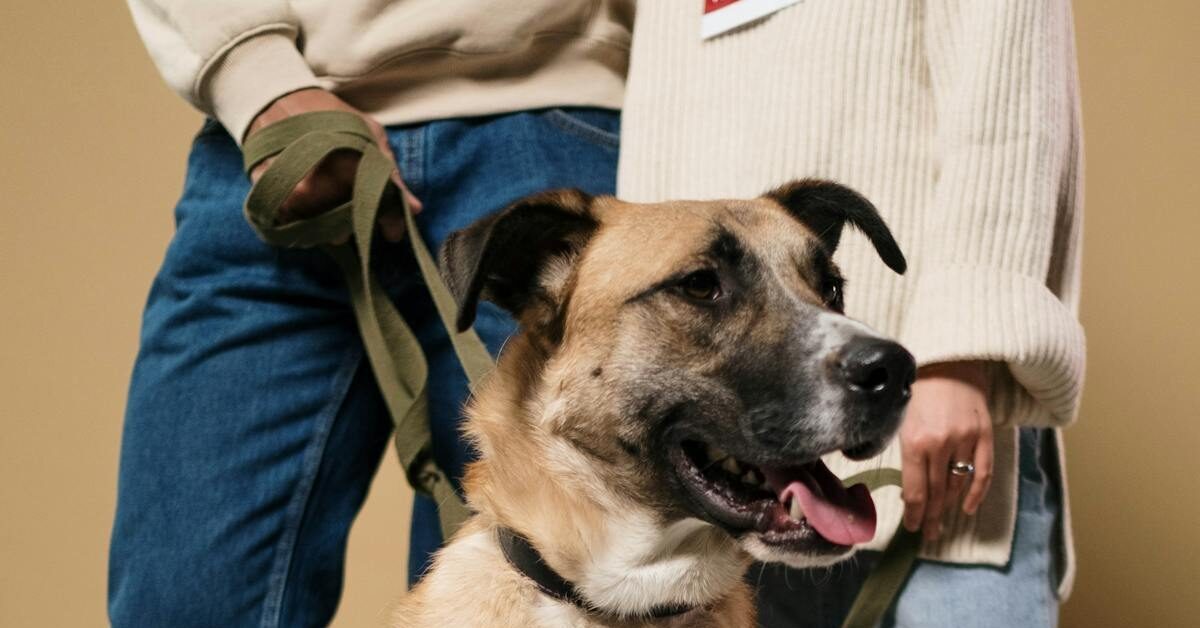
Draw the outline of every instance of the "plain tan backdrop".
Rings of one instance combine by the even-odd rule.
[[[179,192],[189,140],[202,119],[162,84],[137,38],[122,2],[6,1],[0,19],[0,318],[0,627],[99,626],[105,624],[106,552],[114,501],[119,435],[128,375],[136,351],[140,309],[172,231],[172,205]],[[1089,336],[1088,382],[1080,421],[1066,436],[1080,566],[1075,594],[1064,609],[1064,627],[1192,626],[1200,555],[1196,478],[1200,439],[1200,289],[1200,210],[1200,132],[1200,6],[1189,0],[1146,2],[1079,0],[1075,7],[1084,96],[1087,162],[1083,320]],[[351,537],[345,593],[336,626],[378,625],[382,609],[403,590],[408,497],[390,453]]]

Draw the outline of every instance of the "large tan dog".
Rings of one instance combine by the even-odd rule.
[[[830,257],[847,221],[866,233],[888,267],[903,273],[906,261],[872,204],[837,183],[795,181],[756,199],[638,205],[570,190],[534,195],[451,236],[443,250],[444,273],[460,305],[460,327],[471,324],[479,299],[488,299],[513,312],[522,327],[468,407],[467,433],[481,456],[464,478],[468,502],[477,513],[437,556],[428,575],[398,606],[393,621],[402,627],[754,626],[752,595],[742,578],[752,558],[804,567],[836,563],[874,535],[874,508],[865,486],[844,489],[819,458],[836,450],[858,460],[878,453],[898,424],[916,369],[907,351],[842,315],[842,280]]]

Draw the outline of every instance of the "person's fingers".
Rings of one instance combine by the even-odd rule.
[[[293,214],[293,209],[300,201],[296,198],[297,192],[295,188],[281,205],[279,213],[277,217],[280,223],[285,223],[296,219]],[[274,156],[262,161],[251,170],[250,177],[252,183],[256,183],[270,166],[274,160]],[[342,244],[348,241],[348,237],[342,237],[334,240],[333,244]],[[304,186],[302,193],[308,189],[312,184],[307,182],[307,178],[301,182]]]
[[[980,435],[975,448],[974,457],[975,473],[969,490],[963,501],[963,511],[970,516],[975,514],[987,493],[990,487],[993,475],[994,457],[994,440],[989,417],[985,415],[984,418],[987,422],[987,426]]]
[[[274,160],[274,157],[269,157],[259,162],[250,172],[250,179],[252,183],[256,183],[262,176]]]
[[[933,541],[940,537],[942,524],[942,517],[946,496],[948,468],[950,455],[948,446],[944,445],[932,450],[927,457],[928,495],[923,521],[921,525],[925,540]]]
[[[398,163],[391,148],[385,129],[373,120],[368,121],[373,136],[382,154],[393,164]],[[401,191],[407,204],[413,213],[419,213],[423,208],[419,199],[409,190],[397,167],[392,173],[391,179]],[[388,235],[385,230],[385,238]]]
[[[903,524],[905,528],[911,532],[915,532],[919,529],[924,516],[928,487],[926,470],[927,466],[924,451],[914,444],[902,443],[902,499],[904,503]]]
[[[360,156],[350,151],[338,151],[328,156],[307,176],[298,183],[281,205],[279,211],[280,222],[288,222],[315,216],[349,200],[352,194],[354,177]]]
[[[377,221],[382,235],[385,240],[396,242],[402,239],[406,230],[406,222],[402,213],[393,211],[381,213]],[[397,167],[391,172],[391,179],[400,191],[406,204],[414,214],[421,212],[422,204],[408,188]],[[381,152],[390,163],[396,164],[396,159],[390,145],[384,128],[372,121],[370,125],[372,133]]]
[[[396,242],[402,239],[406,231],[406,223],[404,217],[400,212],[390,211],[380,215],[377,220],[382,236],[387,240],[391,242]]]
[[[947,473],[946,504],[957,504],[965,489],[971,481],[971,476],[952,473]],[[948,461],[947,465],[952,465],[958,461],[972,463],[975,457],[976,447],[975,440],[969,437],[958,440]]]
[[[423,209],[423,203],[409,190],[405,184],[401,181],[401,189],[405,199],[409,207],[414,214],[420,213]],[[400,176],[397,173],[397,178]]]
[[[280,224],[312,217],[340,205],[351,198],[360,155],[352,151],[337,151],[328,156],[307,176],[299,182],[280,206],[278,217]],[[404,237],[405,221],[403,214],[394,211],[381,214],[378,220],[381,236],[390,241],[399,241]],[[364,116],[379,149],[389,162],[395,164],[396,160],[383,127],[371,119]],[[410,192],[398,171],[394,169],[391,178],[414,213],[422,210],[422,203]],[[271,158],[256,166],[251,173],[251,182],[257,182],[275,159]]]

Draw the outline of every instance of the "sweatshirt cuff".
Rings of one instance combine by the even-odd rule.
[[[972,360],[1004,362],[1015,386],[993,387],[999,404],[1024,406],[1027,421],[1015,416],[1014,421],[1065,425],[1075,418],[1082,386],[1084,366],[1084,334],[1076,315],[1044,285],[1029,276],[991,267],[960,266],[919,272],[916,277],[899,339],[922,365],[937,362]]]
[[[280,96],[308,87],[319,87],[320,83],[296,47],[292,37],[276,30],[251,35],[235,43],[211,65],[211,69],[205,74],[201,91],[202,101],[209,103],[213,114],[223,125],[240,146],[244,135],[254,117]]]

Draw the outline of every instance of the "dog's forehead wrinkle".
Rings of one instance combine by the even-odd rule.
[[[791,262],[795,270],[799,272],[805,282],[811,285],[816,285],[827,275],[836,273],[836,267],[824,246],[816,240],[807,240],[793,250],[793,256]]]
[[[718,209],[717,213],[724,217],[732,220],[743,227],[754,228],[773,221],[778,218],[779,213],[776,202],[763,199],[731,199],[718,202]]]
[[[745,245],[735,233],[723,225],[714,222],[710,241],[706,248],[706,256],[721,261],[734,265],[739,264],[746,255]]]
[[[575,289],[578,300],[570,304],[566,317],[591,326],[611,315],[614,308],[636,300],[662,282],[708,259],[722,260],[737,264],[743,256],[750,260],[748,266],[764,265],[773,268],[778,281],[781,267],[795,275],[796,258],[804,256],[813,239],[804,228],[778,211],[759,202],[715,201],[711,202],[667,203],[646,207],[638,212],[618,212],[606,217],[575,265]]]
[[[671,276],[683,267],[715,252],[714,238],[719,229],[728,232],[729,220],[722,220],[714,213],[714,203],[694,202],[676,202],[646,206],[635,212],[612,213],[592,239],[579,264],[585,278],[581,279],[581,288],[593,292],[600,290],[613,294],[624,289],[627,298]]]
[[[790,292],[798,292],[814,302],[820,301],[814,287],[816,279],[811,260],[814,249],[820,245],[806,228],[772,207],[765,211],[761,206],[755,205],[744,210],[743,214],[756,217],[755,221],[744,221],[736,227],[740,239],[745,245],[757,266],[767,269],[765,273],[759,272],[759,281],[766,281],[772,286]]]

